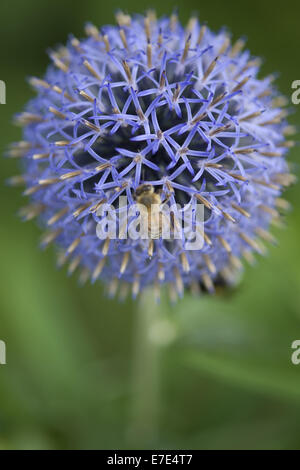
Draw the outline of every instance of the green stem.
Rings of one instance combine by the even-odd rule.
[[[156,325],[160,322],[161,306],[156,303],[154,293],[152,289],[148,289],[142,293],[137,310],[133,363],[132,392],[132,405],[131,426],[130,433],[135,445],[140,446],[148,447],[155,443],[158,430],[159,383],[159,360],[160,346],[153,335]]]

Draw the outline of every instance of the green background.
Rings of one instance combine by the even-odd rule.
[[[142,318],[136,304],[130,300],[122,304],[105,297],[105,289],[99,283],[79,288],[75,277],[67,277],[66,270],[56,271],[53,249],[42,252],[38,249],[40,230],[32,223],[22,224],[15,214],[24,201],[20,190],[5,186],[5,179],[18,172],[16,161],[1,158],[0,289],[0,338],[7,343],[7,365],[0,366],[0,449],[166,448],[227,449],[271,449],[300,448],[300,367],[291,363],[291,342],[300,338],[300,273],[299,240],[300,218],[299,206],[300,186],[296,185],[285,193],[295,208],[287,217],[287,229],[274,231],[280,247],[270,247],[269,256],[259,259],[255,268],[246,268],[240,288],[229,296],[196,299],[187,297],[173,308],[161,305],[156,312],[149,298]],[[30,75],[42,76],[48,61],[45,50],[65,41],[70,32],[82,38],[84,23],[89,20],[99,25],[113,22],[115,8],[122,7],[131,12],[142,12],[151,5],[160,14],[170,13],[174,5],[179,6],[180,18],[185,22],[194,11],[215,30],[226,24],[236,40],[241,34],[248,37],[247,47],[255,54],[264,58],[263,73],[280,72],[277,83],[283,93],[290,97],[292,80],[300,79],[299,60],[299,0],[281,2],[254,0],[250,2],[228,1],[150,1],[89,1],[5,1],[1,1],[0,78],[7,84],[7,104],[0,106],[1,154],[9,142],[20,139],[20,130],[12,125],[12,115],[21,110],[33,93],[24,79]],[[289,154],[297,169],[300,151],[297,147]],[[299,121],[300,106],[293,106],[292,124]],[[145,341],[147,331],[151,333],[151,340]]]

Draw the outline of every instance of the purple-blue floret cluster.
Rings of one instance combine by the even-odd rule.
[[[46,231],[41,244],[46,245],[53,241],[59,247],[60,261],[69,261],[69,271],[80,270],[82,279],[104,279],[113,295],[119,282],[122,292],[131,287],[134,297],[147,285],[159,287],[168,283],[173,296],[183,294],[184,288],[201,289],[212,293],[216,286],[235,282],[243,258],[252,259],[252,253],[264,251],[263,240],[272,240],[269,230],[270,222],[278,216],[278,205],[283,188],[289,181],[289,170],[285,158],[288,149],[286,113],[272,83],[273,77],[257,78],[261,62],[244,49],[241,39],[232,45],[228,31],[213,32],[193,17],[185,29],[175,16],[156,19],[153,13],[134,17],[119,13],[117,26],[104,26],[101,30],[90,24],[86,26],[87,38],[79,40],[71,36],[66,47],[50,53],[53,62],[43,79],[31,79],[31,83],[37,90],[37,95],[17,119],[24,127],[23,141],[14,147],[24,151],[23,165],[26,191],[31,201],[24,216],[36,215]],[[117,208],[119,196],[127,195],[129,206],[136,201],[136,189],[148,183],[166,204],[192,205],[196,202],[204,205],[204,245],[197,251],[187,251],[184,240],[155,239],[149,256],[149,241],[125,239],[99,240],[95,229],[99,220],[98,208],[105,202]]]

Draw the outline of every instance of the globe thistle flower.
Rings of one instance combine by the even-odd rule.
[[[228,31],[213,32],[193,17],[184,29],[175,14],[157,20],[153,12],[134,17],[118,12],[116,26],[105,26],[100,30],[90,23],[86,27],[87,38],[80,40],[70,36],[67,46],[50,53],[52,62],[43,79],[31,78],[30,82],[38,94],[17,117],[17,122],[23,126],[23,141],[12,145],[10,155],[22,157],[23,175],[11,181],[26,183],[25,195],[30,196],[30,204],[21,211],[25,219],[37,218],[46,231],[41,243],[45,246],[53,242],[58,246],[60,263],[68,260],[70,274],[77,268],[81,270],[81,281],[102,279],[108,283],[110,293],[114,294],[120,282],[122,296],[130,287],[134,297],[148,285],[155,285],[157,294],[161,285],[168,284],[172,298],[183,293],[184,287],[213,293],[216,285],[232,285],[242,267],[241,258],[252,261],[254,252],[264,253],[263,240],[274,242],[268,228],[288,205],[281,197],[282,190],[293,180],[285,158],[288,148],[294,144],[285,137],[294,131],[286,122],[287,113],[282,107],[285,103],[272,83],[274,77],[258,78],[260,60],[251,56],[240,39],[232,45]],[[193,205],[198,202],[204,206],[204,244],[200,250],[187,251],[185,238],[179,240],[157,237],[146,241],[120,238],[100,240],[95,230],[99,221],[98,209],[106,202],[117,208],[120,195],[127,195],[128,207],[135,203],[138,192],[144,185],[166,204]]]

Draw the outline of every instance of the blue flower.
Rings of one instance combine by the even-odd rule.
[[[271,222],[287,204],[280,196],[284,187],[293,181],[285,157],[292,142],[285,137],[294,130],[287,123],[284,102],[272,84],[273,77],[258,78],[260,60],[251,56],[241,39],[232,45],[227,31],[213,32],[192,17],[185,29],[174,15],[157,20],[153,11],[144,16],[131,16],[118,12],[116,26],[104,26],[101,31],[91,24],[86,25],[87,38],[80,41],[71,36],[67,45],[50,54],[53,63],[48,69],[44,79],[31,78],[30,82],[37,91],[37,96],[17,118],[17,122],[24,126],[23,141],[12,145],[11,156],[22,156],[24,175],[13,181],[24,181],[31,203],[21,211],[26,219],[36,216],[46,231],[41,242],[43,246],[55,241],[59,249],[60,264],[68,259],[70,272],[81,268],[81,281],[102,279],[109,284],[109,293],[114,294],[119,284],[123,296],[130,287],[134,296],[147,285],[155,285],[158,293],[161,285],[168,284],[172,298],[183,293],[185,287],[213,292],[218,284],[229,285],[236,281],[243,257],[251,261],[254,252],[264,253],[262,240],[273,241],[269,228]],[[185,235],[181,239],[154,237],[147,240],[118,237],[102,239],[97,235],[97,226],[102,220],[98,210],[107,203],[120,215],[119,196],[127,196],[127,210],[135,203],[143,188],[167,206],[194,207],[197,202],[204,206],[204,245],[195,251],[187,250]]]

